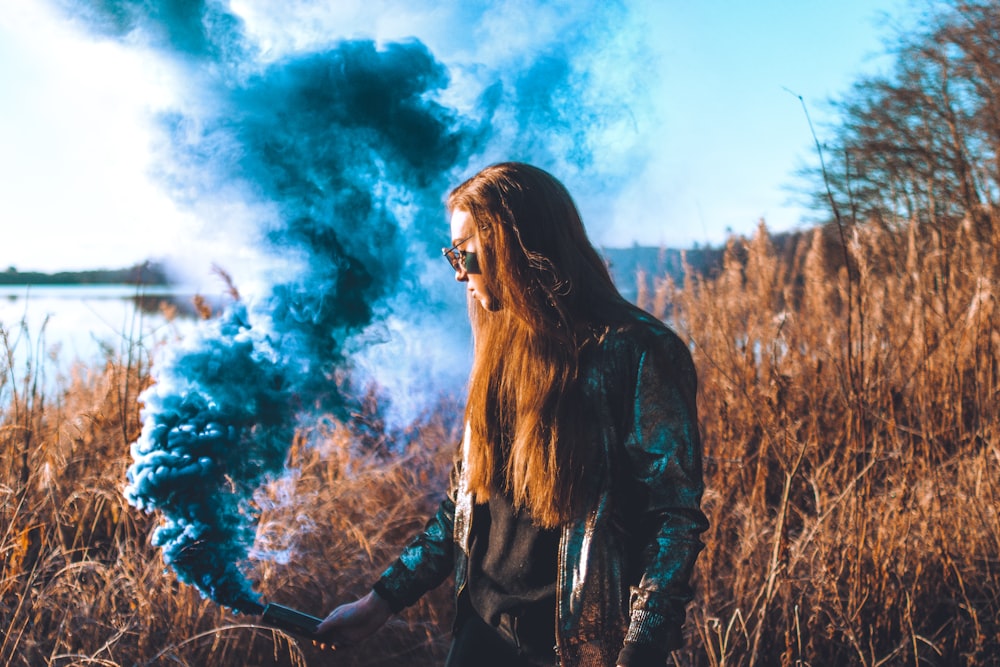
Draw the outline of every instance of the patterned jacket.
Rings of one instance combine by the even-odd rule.
[[[581,360],[581,376],[585,381],[580,415],[592,422],[585,431],[594,437],[599,460],[586,475],[589,510],[585,517],[562,526],[559,546],[556,615],[556,648],[559,665],[577,667],[613,665],[624,642],[650,644],[664,651],[680,647],[685,604],[694,596],[689,581],[697,555],[703,546],[698,536],[709,525],[699,506],[702,492],[701,448],[696,413],[696,374],[688,349],[674,333],[650,315],[608,332]],[[397,610],[407,607],[454,572],[457,597],[465,587],[473,503],[461,470],[470,439],[467,430],[446,497],[437,512],[382,575],[374,589]]]

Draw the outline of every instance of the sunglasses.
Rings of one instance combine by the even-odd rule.
[[[462,250],[458,248],[473,237],[473,234],[458,241],[451,248],[442,248],[442,253],[454,270],[460,272],[464,272],[470,274],[479,274],[480,270],[476,253]]]

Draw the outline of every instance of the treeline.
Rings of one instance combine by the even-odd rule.
[[[669,278],[680,285],[686,277],[713,278],[722,270],[726,246],[697,245],[690,249],[681,249],[634,245],[626,248],[602,248],[601,252],[619,289],[628,300],[635,301],[655,288],[655,284],[665,278]],[[790,259],[806,234],[802,230],[772,234],[771,239],[772,245],[780,256]]]
[[[161,263],[147,261],[128,268],[116,269],[104,269],[80,271],[67,271],[51,273],[28,271],[22,272],[13,267],[8,268],[5,272],[0,273],[0,285],[34,285],[38,286],[51,285],[99,285],[104,284],[147,285],[166,285],[171,284],[165,268]]]
[[[686,270],[690,270],[700,275],[710,275],[717,272],[721,264],[723,248],[699,247],[688,250],[682,250],[660,247],[635,245],[627,248],[602,248],[601,253],[605,260],[617,286],[626,298],[634,301],[640,292],[650,289],[654,278],[668,276],[678,282],[682,281]]]
[[[841,221],[873,225],[899,231],[913,220],[945,232],[965,222],[974,230],[986,229],[1000,194],[1000,4],[992,0],[950,0],[934,2],[919,17],[915,29],[900,35],[890,48],[896,55],[891,73],[861,79],[837,105],[842,120],[826,146],[828,192],[817,171],[817,204],[841,217]],[[929,5],[914,3],[915,8],[925,8]]]

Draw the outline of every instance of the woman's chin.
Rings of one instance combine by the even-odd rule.
[[[500,310],[499,304],[494,298],[481,296],[477,294],[475,297],[483,309],[489,312],[496,312]]]

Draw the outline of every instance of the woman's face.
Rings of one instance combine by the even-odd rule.
[[[457,209],[452,212],[451,223],[451,229],[452,245],[458,244],[458,250],[468,253],[478,254],[479,250],[476,226],[470,214],[463,210]],[[496,310],[496,301],[487,288],[479,263],[473,263],[475,270],[471,273],[463,268],[458,269],[455,276],[457,281],[466,283],[470,295],[478,301],[485,310]]]

